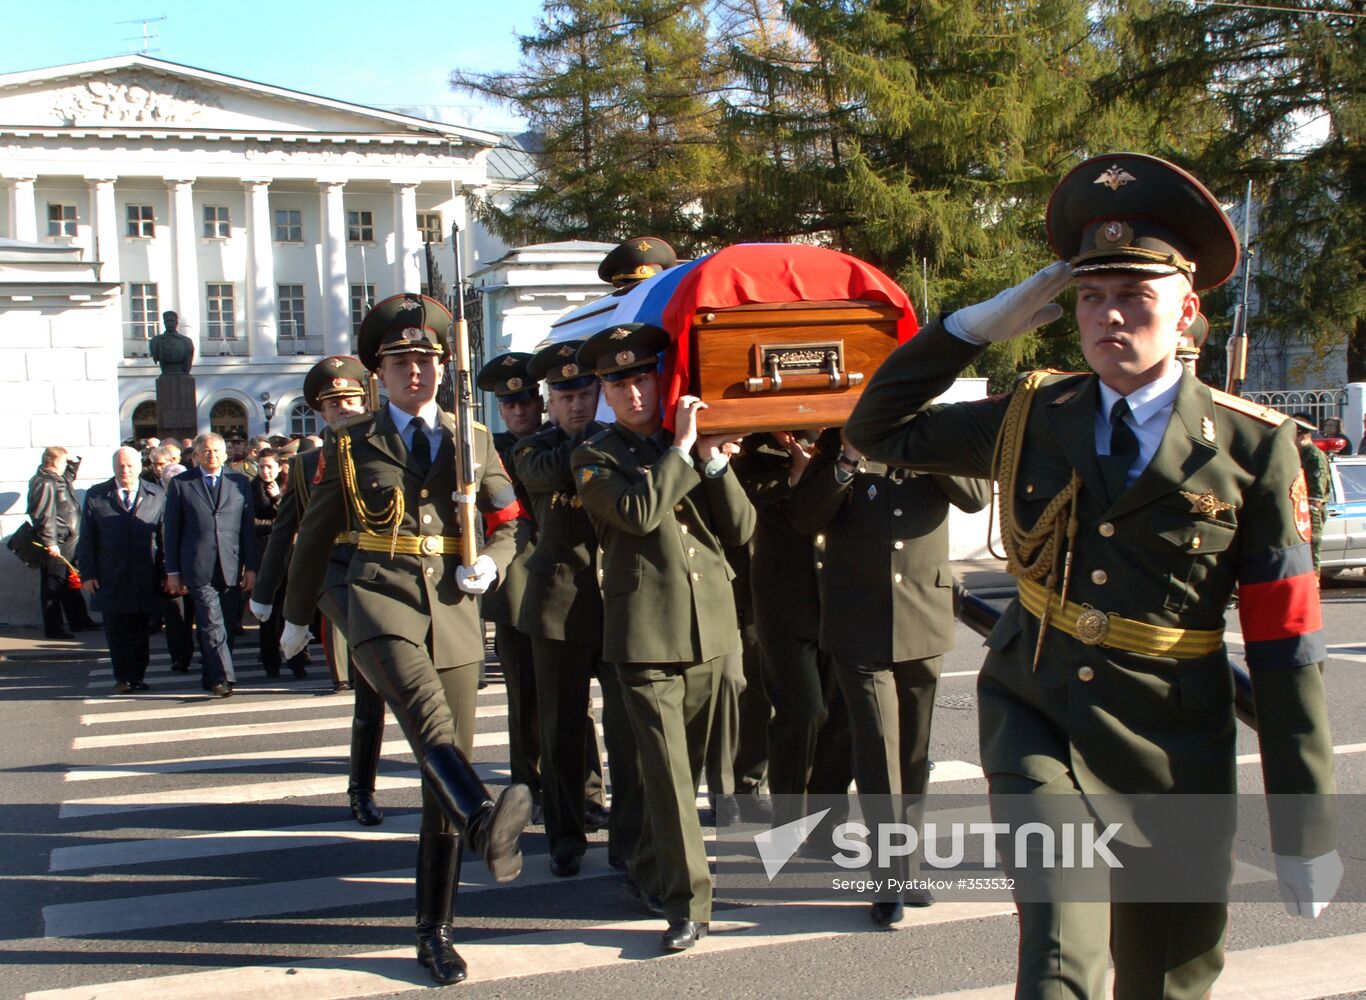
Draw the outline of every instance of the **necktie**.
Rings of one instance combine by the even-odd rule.
[[[420,416],[413,418],[410,424],[413,432],[410,452],[416,466],[424,477],[430,469],[432,459],[430,442],[427,435],[425,421]]]
[[[218,478],[217,476],[209,475],[206,478],[206,484],[211,497],[216,499]]]
[[[122,498],[122,503],[126,510],[131,511],[132,507],[132,503],[130,491],[126,489],[121,490]]]
[[[1114,405],[1110,414],[1110,454],[1102,459],[1102,468],[1111,502],[1117,500],[1127,487],[1128,474],[1139,451],[1137,438],[1124,419],[1131,411],[1126,399],[1120,399]]]

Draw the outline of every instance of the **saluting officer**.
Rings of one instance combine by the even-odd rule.
[[[321,592],[315,596],[329,631],[329,645],[339,677],[345,677],[354,690],[354,708],[350,752],[350,773],[347,793],[352,816],[363,826],[380,825],[384,815],[373,797],[383,738],[384,704],[378,693],[352,665],[346,637],[348,618],[347,572],[356,548],[347,538],[336,540],[328,557]],[[295,536],[307,508],[322,452],[316,449],[293,456],[288,481],[250,599],[250,609],[259,622],[268,622],[282,585],[290,587],[285,575],[294,549]],[[368,372],[358,359],[347,356],[331,356],[315,364],[304,378],[304,399],[330,429],[365,413]]]
[[[1267,792],[1322,797],[1333,791],[1332,752],[1318,662],[1325,654],[1310,550],[1310,523],[1291,422],[1259,406],[1211,389],[1184,371],[1174,350],[1199,310],[1198,292],[1220,285],[1237,267],[1237,240],[1216,199],[1190,175],[1159,158],[1115,153],[1086,161],[1061,181],[1050,202],[1046,227],[1060,262],[989,301],[958,310],[897,349],[872,378],[845,428],[849,441],[875,461],[946,474],[995,477],[1000,487],[1003,540],[1020,592],[991,634],[978,686],[982,762],[993,796],[1065,796],[1081,804],[1105,793],[1235,793],[1233,686],[1223,636],[1225,608],[1236,584]],[[1203,998],[1221,969],[1227,908],[1223,902],[1110,903],[1109,913],[1082,902],[1017,899],[1021,938],[1017,990],[1020,997],[1103,996],[1107,949],[1113,952],[1117,998]],[[1093,373],[1028,375],[1005,397],[929,407],[990,342],[1007,340],[1062,315],[1052,300],[1076,278],[1081,347]],[[1283,900],[1292,912],[1316,916],[1332,897],[1341,873],[1331,819],[1314,820],[1312,811],[1272,823],[1272,842]],[[1206,854],[1226,886],[1232,863],[1230,842]]]
[[[870,461],[842,442],[839,428],[828,429],[819,437],[813,457],[791,500],[793,524],[801,531],[824,534],[825,547],[820,578],[819,646],[835,658],[836,676],[848,709],[853,742],[854,771],[865,816],[918,824],[929,779],[929,747],[934,700],[944,653],[953,647],[952,575],[948,562],[948,519],[950,504],[972,514],[990,503],[991,487],[987,480],[920,474]],[[872,920],[887,927],[903,917],[903,902],[922,907],[935,902],[928,889],[887,890],[872,904]],[[919,873],[918,855],[896,872],[877,872],[903,880]]]
[[[390,401],[376,413],[349,421],[327,441],[290,566],[282,651],[288,656],[304,643],[330,550],[339,536],[348,533],[356,548],[348,572],[348,637],[362,675],[380,692],[405,733],[421,767],[423,803],[417,874],[417,957],[439,983],[466,979],[466,965],[454,948],[452,919],[460,866],[460,835],[466,836],[497,882],[510,881],[522,871],[519,837],[530,817],[533,797],[525,785],[511,784],[495,802],[467,759],[473,743],[478,672],[484,645],[477,601],[512,559],[518,502],[485,426],[472,427],[478,507],[485,519],[485,546],[471,567],[460,564],[460,519],[457,512],[456,418],[439,410],[434,400],[447,356],[451,314],[436,300],[409,292],[381,301],[365,316],[359,335],[359,357],[386,389]]]
[[[597,677],[603,696],[603,725],[611,767],[612,804],[609,823],[608,860],[615,867],[626,869],[639,837],[643,806],[635,741],[626,715],[615,664],[602,662],[603,614],[597,576],[597,538],[577,491],[569,458],[585,436],[602,429],[593,419],[598,403],[598,376],[579,367],[576,355],[582,341],[569,341],[543,347],[527,364],[530,377],[547,383],[551,423],[519,444],[515,451],[516,471],[530,497],[540,535],[527,565],[528,574],[519,619],[533,646],[542,741],[545,821],[552,873],[563,878],[578,873],[586,847],[585,804],[586,759],[580,748],[597,746],[590,701],[590,679]]]
[[[755,512],[729,467],[731,445],[723,435],[697,436],[696,418],[703,401],[687,395],[678,400],[672,434],[661,422],[657,358],[670,341],[666,330],[634,322],[595,333],[578,351],[578,365],[596,371],[616,420],[575,450],[571,459],[580,496],[596,530],[601,548],[601,584],[604,602],[603,659],[617,666],[645,780],[646,813],[640,846],[631,869],[636,885],[647,894],[658,888],[669,924],[661,943],[669,951],[689,948],[708,932],[712,891],[703,836],[695,803],[722,658],[741,649],[725,546],[746,544],[754,528]]]
[[[477,377],[478,388],[493,393],[506,430],[494,434],[494,442],[523,510],[515,524],[515,554],[495,586],[483,597],[481,609],[485,620],[494,623],[496,648],[506,684],[511,781],[529,786],[537,802],[542,798],[541,753],[535,682],[530,639],[516,622],[526,581],[526,561],[535,545],[536,531],[529,500],[514,470],[512,459],[516,443],[537,431],[542,425],[543,403],[535,381],[528,376],[526,367],[531,355],[524,352],[509,352],[494,357],[482,367]]]

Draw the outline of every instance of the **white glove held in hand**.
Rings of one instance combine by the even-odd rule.
[[[312,638],[307,625],[298,625],[286,620],[281,635],[281,652],[284,659],[290,659],[305,649]]]
[[[273,609],[273,605],[259,603],[254,600],[249,600],[249,609],[252,615],[260,622],[266,622],[271,616]]]
[[[1065,289],[1072,279],[1071,267],[1067,262],[1060,261],[1038,272],[1027,280],[996,295],[992,299],[957,310],[948,316],[944,324],[949,332],[971,343],[984,344],[1008,340],[1060,318],[1064,310],[1052,300]]]
[[[1317,918],[1328,906],[1336,894],[1344,872],[1344,867],[1337,850],[1314,858],[1275,855],[1275,866],[1281,895],[1288,915]]]
[[[497,578],[497,568],[492,559],[486,555],[478,556],[472,566],[459,566],[456,571],[457,586],[464,592],[474,595],[482,595],[493,585]]]

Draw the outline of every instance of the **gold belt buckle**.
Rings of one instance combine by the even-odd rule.
[[[432,556],[438,554],[441,548],[441,539],[436,536],[423,536],[420,543],[420,549],[423,555]]]
[[[1107,614],[1089,606],[1084,606],[1083,611],[1077,616],[1076,627],[1078,640],[1088,645],[1098,645],[1104,642],[1108,634],[1110,622]]]

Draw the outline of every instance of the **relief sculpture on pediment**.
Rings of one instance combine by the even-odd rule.
[[[166,82],[147,75],[92,79],[64,89],[54,94],[53,113],[65,126],[128,124],[186,124],[194,121],[204,107],[221,107],[221,103],[209,94],[183,84]]]
[[[368,145],[358,148],[338,148],[331,144],[321,146],[305,145],[299,142],[281,143],[266,143],[258,141],[249,141],[244,144],[243,153],[245,160],[263,164],[308,164],[315,165],[439,167],[452,165],[452,155],[445,151],[431,152],[392,146]],[[463,165],[470,157],[460,156],[455,159]]]

